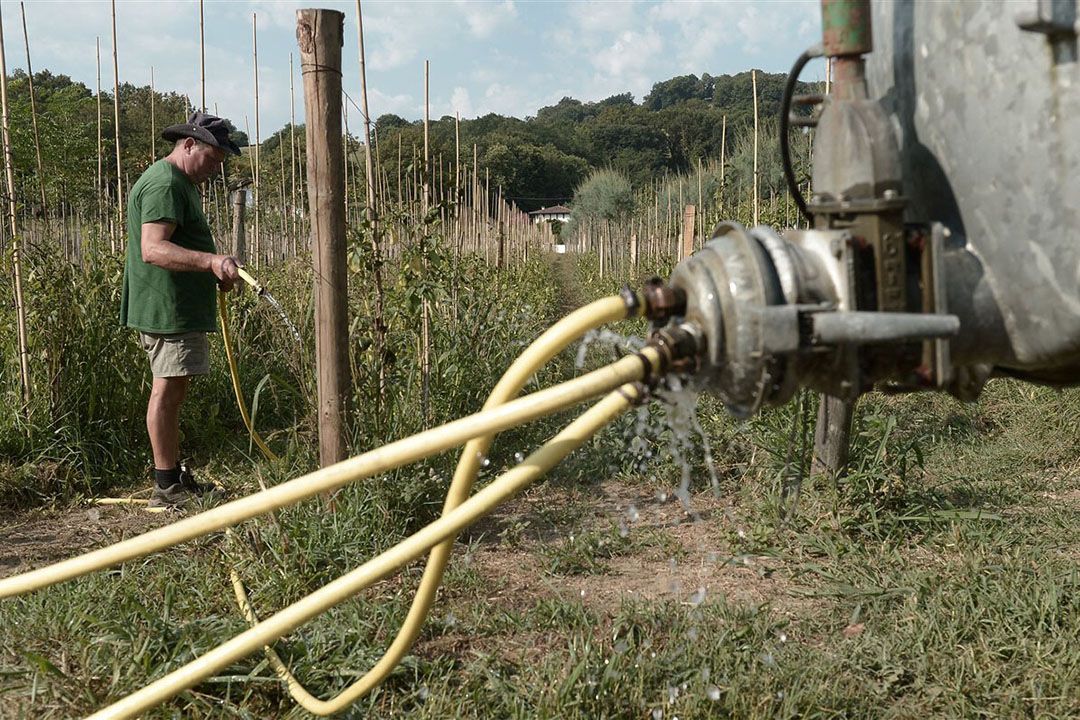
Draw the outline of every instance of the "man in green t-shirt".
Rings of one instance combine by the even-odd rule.
[[[139,340],[149,356],[153,379],[146,420],[154,458],[155,484],[150,506],[173,506],[210,491],[213,486],[197,483],[188,469],[179,464],[179,412],[192,376],[209,373],[209,349],[207,333],[216,331],[216,287],[228,292],[239,279],[237,258],[218,254],[202,206],[197,186],[218,173],[227,151],[239,156],[239,148],[229,139],[227,121],[197,111],[184,124],[170,126],[161,133],[164,139],[175,143],[171,153],[148,168],[130,190],[128,205],[128,242],[120,312],[120,323],[139,331]]]

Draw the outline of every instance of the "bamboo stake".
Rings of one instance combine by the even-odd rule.
[[[257,20],[256,13],[252,13],[253,61],[254,69],[253,73],[254,85],[255,119],[255,139],[253,175],[254,217],[254,230],[253,245],[254,263],[257,270],[260,266],[262,253],[261,248],[260,220],[261,210],[260,173],[260,128],[259,105],[259,86],[257,40]]]
[[[19,348],[20,370],[24,418],[29,416],[32,393],[30,381],[28,344],[25,307],[22,286],[21,258],[22,242],[19,235],[16,208],[13,152],[9,130],[6,61],[4,46],[2,15],[0,15],[0,114],[0,127],[2,134],[4,157],[4,166],[8,199],[8,220],[12,246],[11,250],[14,285],[14,297],[17,319],[17,335]]]
[[[698,197],[698,211],[704,215],[703,190],[703,169],[700,156],[697,160]],[[700,229],[699,234],[702,245],[704,242],[705,222],[703,221],[699,223]]]
[[[150,67],[150,87],[151,91],[150,96],[151,139],[151,144],[150,163],[153,164],[156,160],[156,130],[155,107],[155,94],[154,69],[152,65]]]
[[[421,391],[422,417],[427,421],[429,408],[431,343],[430,330],[430,309],[426,297],[421,303],[421,341],[422,345],[421,354]],[[424,68],[424,156],[422,181],[423,187],[422,209],[426,220],[429,204],[430,151],[429,146],[429,61],[425,59]],[[421,237],[421,257],[424,253],[424,238]],[[423,233],[426,235],[426,225]]]
[[[372,135],[366,81],[366,68],[361,0],[356,0],[356,8],[358,24],[358,46],[361,89],[361,106],[364,123],[364,136],[367,200],[366,215],[369,227],[372,256],[372,280],[375,292],[373,326],[375,337],[375,348],[378,373],[377,417],[381,426],[381,409],[385,404],[386,386],[385,359],[385,340],[386,326],[384,321],[381,246],[378,230],[378,217],[375,187],[376,181],[371,151]]]
[[[295,75],[293,61],[293,54],[290,53],[290,151],[291,155],[290,162],[291,191],[290,223],[293,255],[296,254],[298,211],[297,199],[296,156],[297,143],[295,132],[295,110],[294,79]]]
[[[97,105],[97,165],[96,188],[98,219],[99,231],[103,223],[103,169],[102,124],[101,85],[100,39],[99,35],[96,39],[96,57],[97,79],[96,95]]]
[[[36,163],[42,207],[42,216],[45,221],[46,232],[48,232],[49,219],[44,180],[44,173],[41,153],[41,149],[37,118],[37,113],[32,70],[30,48],[29,44],[24,3],[20,1],[20,7],[26,54],[28,84],[31,107],[31,113]]]
[[[759,178],[758,153],[759,115],[758,114],[758,102],[756,78],[756,70],[752,70],[752,78],[754,121],[753,162],[753,226],[759,225],[759,202],[758,198]]]
[[[720,162],[720,186],[719,211],[721,214],[725,212],[724,204],[726,183],[725,178],[726,152],[726,113],[722,119],[722,132]]]
[[[201,93],[200,110],[206,112],[205,65],[205,43],[204,20],[204,0],[199,0],[199,30],[200,52],[200,89]]]
[[[456,254],[460,257],[463,251],[462,244],[463,239],[460,231],[461,203],[462,202],[461,191],[460,142],[460,116],[458,112],[455,112],[455,180],[454,184],[455,216],[454,230]]]
[[[346,224],[349,225],[349,214],[350,208],[349,204],[350,190],[350,168],[348,146],[349,133],[348,126],[348,102],[343,102],[343,116],[342,120],[343,124],[343,140],[342,144],[344,175],[344,201]]]
[[[116,233],[126,234],[124,219],[123,176],[121,161],[120,126],[119,97],[118,55],[117,46],[116,17],[116,0],[111,0],[112,21],[113,58],[114,80],[114,119],[115,125],[114,129],[116,156],[117,182],[117,227],[114,232],[110,234],[111,251],[115,253],[117,250]]]
[[[423,135],[424,143],[423,174],[422,178],[423,184],[423,209],[426,214],[429,204],[429,191],[430,193],[429,181],[431,168],[430,161],[429,136],[429,112],[430,108],[429,101],[429,61],[425,59],[424,68],[424,123],[423,127],[424,131]]]

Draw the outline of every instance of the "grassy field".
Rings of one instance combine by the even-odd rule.
[[[808,476],[793,494],[815,400],[810,397],[736,425],[713,398],[701,397],[696,414],[711,442],[718,484],[712,485],[700,441],[676,447],[687,460],[688,494],[676,497],[683,474],[657,404],[644,424],[633,414],[623,417],[544,480],[462,536],[429,622],[414,650],[383,686],[353,707],[346,717],[587,718],[1068,718],[1080,714],[1080,396],[999,380],[972,406],[942,396],[868,397],[861,401],[850,475],[838,482]],[[262,616],[293,601],[390,546],[436,516],[455,458],[439,458],[345,489],[332,515],[314,501],[242,527],[233,543],[218,535],[121,567],[0,604],[0,718],[69,718],[102,707],[217,645],[246,627],[232,600],[227,568],[239,566]],[[440,307],[445,326],[433,422],[476,407],[516,351],[564,308],[607,291],[590,260],[570,271],[540,261],[500,280],[471,268],[473,293]],[[80,496],[126,488],[123,473],[87,475],[82,464],[26,451],[0,477],[20,500],[4,512],[0,575],[35,566],[167,521],[132,509],[87,507]],[[273,324],[252,307],[246,315],[248,394],[268,375],[260,424],[289,459],[275,465],[252,461],[227,403],[214,412],[218,426],[185,429],[204,461],[202,471],[241,492],[283,481],[312,463],[304,357],[257,349],[284,345]],[[309,688],[328,698],[366,672],[393,638],[411,602],[420,566],[336,608],[276,646]],[[155,718],[304,718],[263,658],[254,655],[147,716]],[[419,429],[409,335],[399,344],[397,403],[380,425],[388,438]],[[501,437],[480,480],[487,482],[567,420],[568,415]],[[138,448],[139,385],[126,398],[125,441]],[[29,482],[49,462],[59,468],[52,493],[31,492]],[[545,385],[574,372],[572,352],[537,380]],[[301,289],[281,297],[296,317],[307,318]],[[83,459],[108,437],[89,444],[53,444]],[[217,374],[192,395],[227,390],[216,356]],[[131,449],[119,467],[136,468],[145,450]],[[409,298],[400,298],[398,327],[408,328]],[[359,419],[357,437],[374,436],[373,426]]]

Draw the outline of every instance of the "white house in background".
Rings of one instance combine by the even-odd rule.
[[[562,222],[568,222],[570,218],[570,208],[562,205],[554,205],[556,206],[542,208],[538,210],[530,212],[529,215],[535,225],[547,221],[556,220]]]

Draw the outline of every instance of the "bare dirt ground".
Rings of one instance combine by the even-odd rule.
[[[175,520],[179,515],[171,512],[152,513],[136,505],[99,506],[86,505],[63,508],[41,508],[8,514],[0,519],[0,577],[4,577],[62,560],[94,548],[111,544]]]
[[[610,480],[585,492],[549,484],[509,503],[463,535],[453,562],[466,564],[489,584],[489,602],[515,604],[547,598],[580,599],[585,606],[603,611],[616,610],[623,600],[694,602],[709,602],[721,597],[728,601],[754,604],[771,603],[779,612],[796,611],[801,600],[788,594],[789,584],[773,559],[737,555],[725,538],[725,500],[704,492],[690,499],[690,514],[673,497],[662,502],[646,490]],[[137,505],[81,505],[64,508],[38,508],[0,518],[0,578],[39,567],[145,532],[180,518],[179,512],[151,513]],[[621,523],[627,546],[590,569],[569,573],[551,572],[552,553],[573,552],[574,538],[586,535],[616,537]],[[590,550],[583,548],[579,554],[588,558]]]

